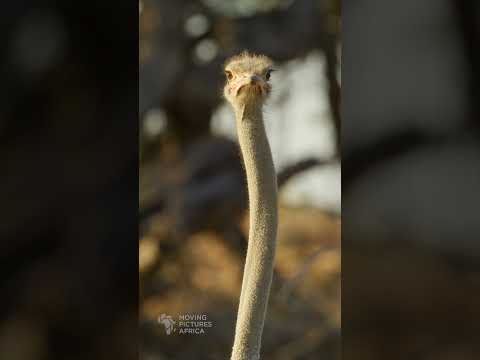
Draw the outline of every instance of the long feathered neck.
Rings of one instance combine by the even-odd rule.
[[[250,219],[249,238],[236,326],[235,337],[231,360],[258,360],[260,356],[261,339],[271,284],[274,262],[278,219],[277,200],[277,189],[276,176],[270,148],[265,130],[261,108],[256,106],[251,108],[245,107],[235,110],[239,142],[244,161],[247,178],[249,199]]]

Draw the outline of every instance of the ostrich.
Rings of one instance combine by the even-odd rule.
[[[229,59],[225,65],[226,84],[224,90],[224,96],[231,105],[235,114],[238,137],[246,171],[250,214],[249,237],[235,332],[235,336],[231,358],[233,360],[256,360],[260,358],[261,339],[271,284],[274,264],[278,219],[277,198],[277,179],[263,121],[262,107],[271,90],[269,82],[272,69],[272,62],[268,57],[245,52]]]

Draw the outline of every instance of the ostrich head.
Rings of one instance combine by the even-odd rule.
[[[224,90],[224,95],[228,102],[236,109],[253,106],[261,106],[267,98],[271,90],[271,86],[269,82],[272,69],[272,62],[267,56],[261,55],[256,55],[246,52],[244,52],[239,55],[232,57],[226,62],[224,70],[226,77],[226,82]]]

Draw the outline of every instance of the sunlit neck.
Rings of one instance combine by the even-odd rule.
[[[252,120],[263,120],[263,104],[259,102],[254,103],[247,103],[241,104],[234,106],[234,110],[235,114],[237,120],[241,120],[244,121],[249,119]]]

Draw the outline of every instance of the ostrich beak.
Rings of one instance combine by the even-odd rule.
[[[245,88],[254,88],[258,89],[263,95],[263,81],[261,77],[257,75],[247,75],[242,81],[241,85],[237,88],[236,95],[239,95],[240,91]]]

